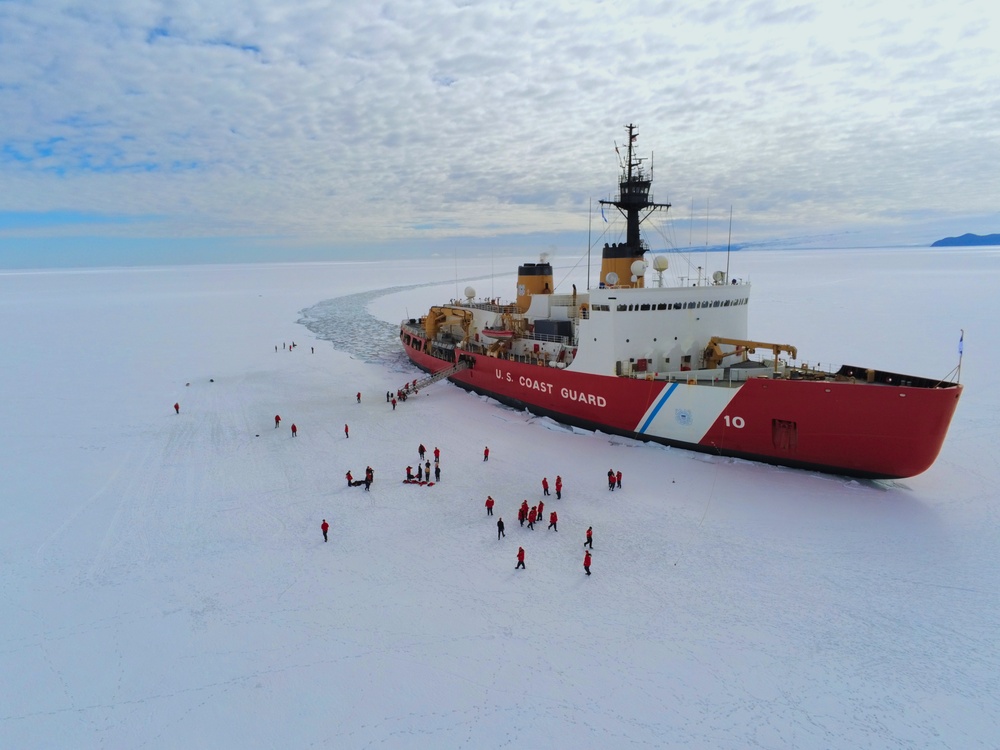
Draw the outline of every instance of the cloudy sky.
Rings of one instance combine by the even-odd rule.
[[[226,248],[247,252],[344,253],[392,248],[507,248],[517,243],[574,253],[586,249],[589,201],[608,197],[618,175],[614,142],[625,143],[625,123],[638,125],[640,153],[653,158],[655,200],[674,203],[672,225],[658,221],[651,245],[724,242],[732,205],[734,242],[927,243],[950,234],[999,232],[1000,160],[1000,12],[990,0],[913,2],[547,1],[414,0],[382,3],[258,0],[236,4],[205,0],[104,0],[92,3],[1,1],[0,8],[0,242],[8,254],[105,247],[184,252]]]

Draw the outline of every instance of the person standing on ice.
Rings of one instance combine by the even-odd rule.
[[[294,422],[291,426],[291,433],[293,438],[297,436],[297,428]]]
[[[484,448],[483,456],[483,460],[484,462],[488,461],[489,457],[489,451],[490,453],[488,446]]]
[[[505,538],[505,526],[502,517],[497,521],[498,537],[498,541],[503,535]]]
[[[528,516],[528,504],[526,500],[523,500],[522,504],[519,509],[518,516],[519,521],[522,528]]]
[[[360,404],[361,402],[361,392],[358,392],[356,395],[357,403]]]
[[[543,495],[545,496],[549,496],[549,485],[547,477],[543,477],[542,481]]]
[[[609,491],[614,491],[615,485],[615,474],[613,469],[609,469],[608,473],[608,477]]]
[[[558,519],[556,511],[552,511],[550,514],[550,523],[548,528],[553,530],[558,531],[557,527],[557,523]]]
[[[515,568],[516,569],[520,568],[525,570],[524,558],[525,560],[525,553],[523,547],[519,547],[517,557],[518,562]]]
[[[616,485],[618,489],[622,489],[622,473],[619,469],[616,474]]]
[[[350,470],[349,469],[346,473],[347,486],[352,486],[353,479],[352,474]]]
[[[439,465],[436,464],[434,470],[435,478],[435,482],[439,482],[440,480],[441,471]]]
[[[544,517],[543,515],[544,509],[544,502],[540,501],[537,506],[536,519],[538,522],[542,522]]]
[[[397,403],[397,401],[394,397],[391,401],[392,409],[395,410]]]
[[[591,562],[591,554],[590,550],[586,550],[583,565],[586,572],[586,575],[590,576],[591,574],[590,568]]]
[[[274,418],[275,424],[275,425],[276,430],[279,426],[281,420],[280,415],[276,414]]]
[[[418,464],[417,471],[417,480],[418,482],[423,481],[423,469],[422,465]]]
[[[534,523],[537,518],[537,509],[534,505],[530,510],[528,514],[528,528],[532,530],[534,529]]]
[[[593,534],[592,527],[588,527],[586,534],[586,539],[583,546],[593,548]]]
[[[329,525],[324,518],[321,525],[322,534],[323,532],[324,542],[328,542],[328,533]]]
[[[412,467],[407,465],[406,470],[406,480],[409,481],[413,480]]]
[[[555,482],[555,487],[556,495],[557,499],[561,499],[562,483],[561,476],[557,475]]]
[[[175,413],[179,414],[179,402],[174,403]]]
[[[425,446],[421,443],[418,447],[418,453],[420,461],[425,461],[425,456],[426,450]]]
[[[349,425],[345,423],[344,430],[345,434],[345,438],[349,438]]]
[[[488,517],[493,515],[493,509],[495,502],[493,498],[489,494],[485,502],[485,505],[487,512]]]
[[[440,451],[438,447],[435,447],[434,451],[433,452],[435,463],[439,462],[440,458]]]

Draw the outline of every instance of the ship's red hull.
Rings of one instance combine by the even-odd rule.
[[[861,383],[754,378],[736,387],[593,375],[464,352],[460,353],[474,365],[449,377],[456,385],[564,423],[708,453],[867,478],[903,478],[924,472],[937,457],[961,394],[961,385],[933,388]],[[422,352],[422,343],[416,336],[404,349],[413,363],[429,373],[439,372],[453,364]]]

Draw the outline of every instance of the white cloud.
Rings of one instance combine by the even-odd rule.
[[[922,206],[950,217],[994,214],[998,186],[998,89],[997,12],[985,3],[686,3],[503,4],[430,1],[366,6],[346,3],[281,4],[109,2],[97,7],[4,3],[0,8],[0,165],[7,211],[75,210],[162,218],[147,231],[169,235],[278,236],[305,241],[352,241],[421,235],[585,230],[587,198],[607,196],[617,178],[612,144],[626,121],[639,124],[641,153],[655,152],[657,198],[685,206],[691,201],[734,207],[747,233],[760,235],[784,225],[796,232],[907,227]]]

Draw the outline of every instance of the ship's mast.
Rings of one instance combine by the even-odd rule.
[[[628,133],[627,156],[622,172],[617,200],[610,201],[600,200],[602,204],[615,206],[627,220],[626,244],[635,258],[641,258],[646,250],[639,231],[640,224],[656,209],[668,209],[671,204],[667,203],[659,204],[652,201],[650,195],[652,180],[652,170],[647,174],[642,165],[644,160],[635,155],[635,141],[638,135],[635,125],[630,124],[625,127]]]

